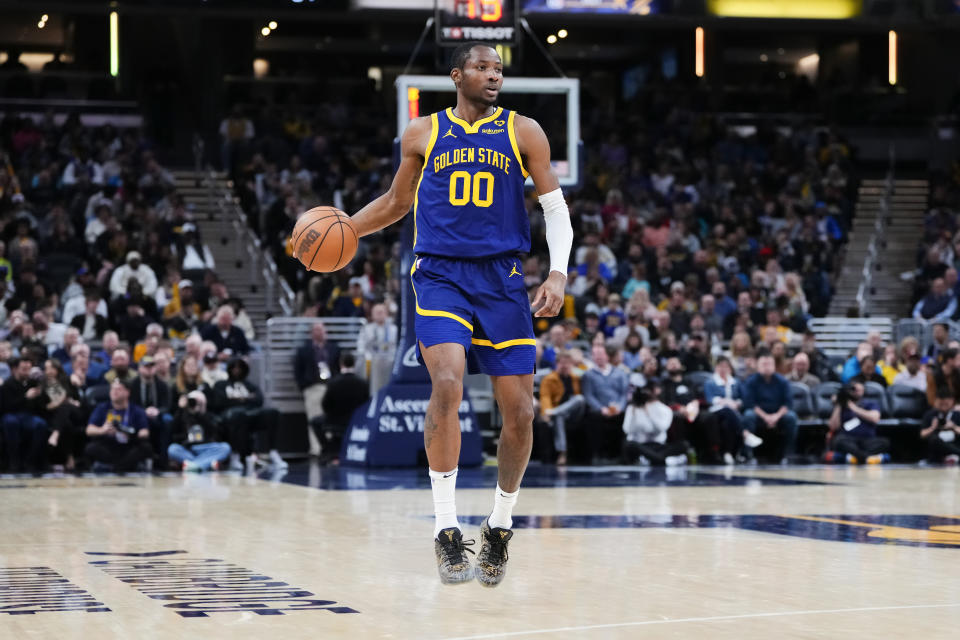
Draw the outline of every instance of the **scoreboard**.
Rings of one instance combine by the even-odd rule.
[[[519,14],[516,0],[435,0],[436,35],[438,45],[455,46],[461,43],[475,40],[515,46],[519,38]]]

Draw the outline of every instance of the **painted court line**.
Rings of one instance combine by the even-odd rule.
[[[664,624],[734,620],[755,618],[859,612],[871,612],[916,609],[949,608],[960,608],[960,603],[947,603],[945,604],[928,604],[876,607],[791,611],[717,616],[654,620],[552,628],[455,637],[446,638],[443,640],[477,640],[535,635],[625,627],[656,625]]]

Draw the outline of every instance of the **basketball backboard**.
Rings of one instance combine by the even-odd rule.
[[[576,187],[581,180],[580,141],[579,80],[571,78],[535,78],[517,76],[504,79],[502,90],[505,106],[536,119],[543,127],[551,143],[553,167],[562,187]],[[397,78],[397,133],[398,139],[411,119],[437,111],[456,104],[456,91],[449,76],[418,75],[402,75]]]

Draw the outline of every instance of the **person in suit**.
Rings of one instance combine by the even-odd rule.
[[[367,323],[361,330],[358,338],[357,355],[362,358],[361,373],[365,372],[369,382],[370,394],[374,394],[389,382],[397,346],[398,328],[389,317],[386,304],[380,303],[373,306],[371,310],[371,322]]]
[[[331,379],[327,386],[328,390],[323,399],[322,406],[325,415],[318,436],[322,444],[321,463],[337,463],[343,435],[348,427],[354,411],[370,398],[367,383],[353,371],[356,361],[352,353],[347,352],[339,355],[340,373]]]
[[[151,444],[158,459],[159,468],[164,471],[168,465],[168,459],[167,452],[171,441],[172,417],[171,413],[172,403],[172,396],[170,386],[156,377],[156,362],[153,356],[146,355],[141,359],[138,371],[138,376],[131,382],[131,402],[143,408],[147,417]]]
[[[325,324],[319,321],[311,327],[311,337],[299,347],[295,355],[294,366],[297,384],[304,396],[305,411],[308,423],[308,436],[311,456],[320,456],[320,443],[311,424],[321,424],[323,416],[323,400],[327,390],[327,382],[339,372],[340,351],[336,344],[327,340]]]
[[[219,353],[224,355],[224,359],[229,359],[234,356],[240,356],[247,355],[250,351],[250,346],[243,331],[238,327],[234,326],[234,311],[229,305],[224,305],[218,308],[213,324],[206,326],[201,332],[202,340],[214,342]]]

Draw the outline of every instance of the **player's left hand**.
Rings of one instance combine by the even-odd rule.
[[[563,304],[566,276],[556,271],[551,271],[547,279],[539,288],[534,299],[532,309],[533,307],[535,317],[553,317],[557,316]]]

